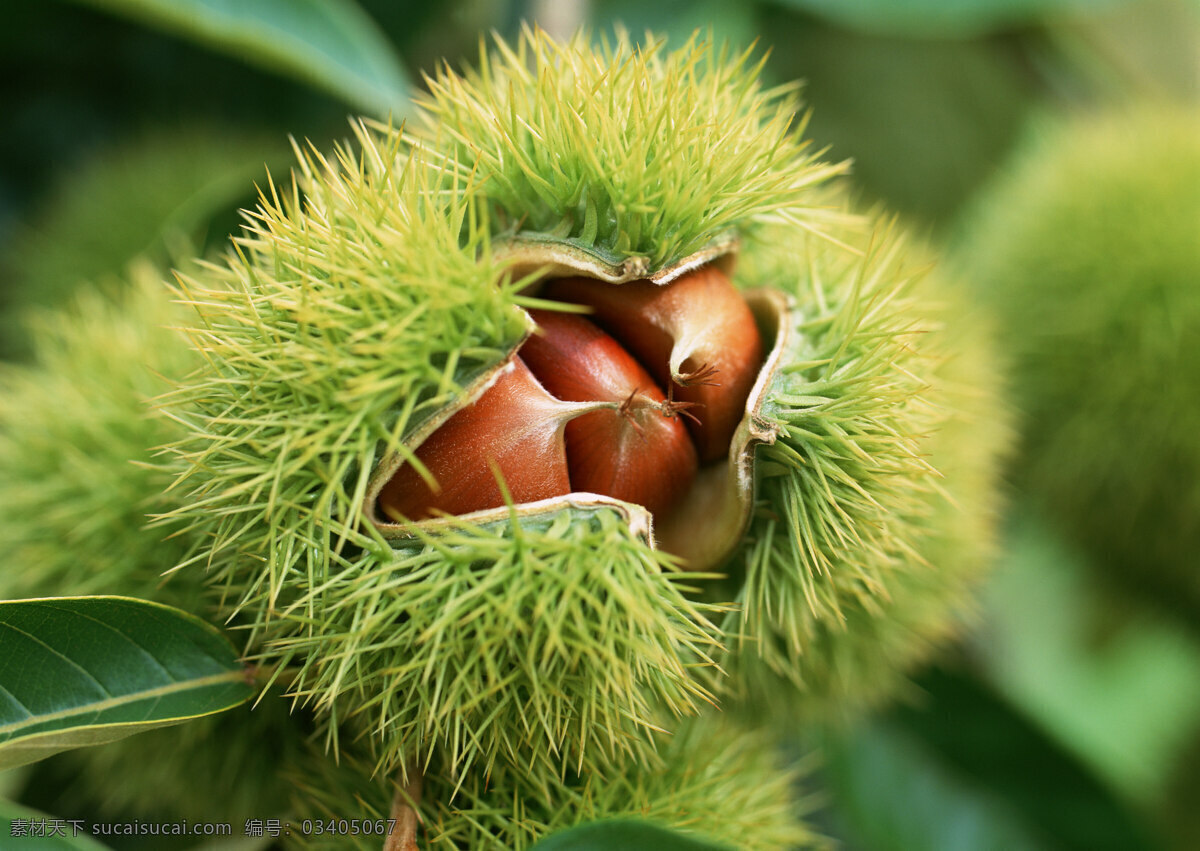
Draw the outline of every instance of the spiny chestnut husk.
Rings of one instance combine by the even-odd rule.
[[[1101,113],[1042,127],[972,210],[952,260],[998,318],[1013,367],[1013,392],[1023,413],[1021,447],[1010,476],[1064,536],[1085,553],[1123,612],[1131,595],[1177,615],[1188,626],[1200,624],[1200,309],[1200,240],[1200,121],[1194,108],[1156,104]]]
[[[153,408],[151,400],[167,391],[171,381],[187,373],[197,361],[182,335],[173,329],[180,316],[160,278],[159,271],[146,261],[132,265],[132,281],[119,299],[92,289],[83,290],[69,309],[43,316],[35,335],[35,364],[28,366],[0,365],[0,544],[19,567],[0,571],[0,597],[101,593],[149,597],[194,611],[202,582],[193,576],[163,588],[163,570],[188,552],[186,541],[163,541],[159,530],[146,530],[147,513],[173,506],[172,474],[155,463],[155,447],[179,438],[185,429]]]
[[[380,771],[392,774],[436,752],[458,771],[519,762],[550,775],[604,764],[652,762],[659,713],[692,714],[714,698],[695,674],[719,649],[711,607],[688,596],[694,578],[679,572],[677,557],[651,546],[650,514],[643,508],[608,497],[573,493],[500,508],[397,524],[378,516],[379,492],[405,462],[413,465],[413,486],[433,492],[417,461],[421,445],[450,419],[519,368],[513,358],[530,333],[528,284],[491,250],[484,211],[463,174],[406,149],[399,133],[357,127],[362,153],[345,148],[334,161],[309,150],[301,156],[301,193],[268,189],[235,250],[223,261],[181,279],[181,298],[196,312],[187,331],[203,362],[167,401],[189,433],[172,448],[180,507],[160,520],[193,548],[179,570],[205,570],[223,616],[245,625],[246,654],[261,665],[288,667],[290,694],[315,710],[335,747],[340,722],[351,717],[375,739]],[[559,401],[526,381],[554,422],[533,422],[533,444],[556,457],[563,411],[618,412],[626,400]],[[496,485],[490,462],[507,463],[490,440],[477,445],[475,479],[457,497]],[[515,458],[529,466],[518,441]]]
[[[549,834],[592,821],[630,819],[647,822],[699,842],[752,851],[777,851],[781,849],[827,849],[828,843],[803,824],[816,803],[813,795],[796,796],[798,788],[812,785],[806,767],[784,757],[773,734],[748,727],[714,710],[698,717],[676,721],[671,734],[659,734],[659,758],[653,766],[625,766],[603,777],[571,774],[547,778],[519,767],[504,768],[489,777],[477,771],[457,779],[431,766],[420,789],[418,847],[445,851],[501,848],[522,851]],[[371,761],[358,752],[346,753],[339,765],[314,753],[312,770],[292,776],[294,818],[324,820],[352,811],[370,819],[387,819],[392,812],[396,784],[385,778],[371,777]],[[378,851],[378,837],[308,836],[296,841],[301,849]]]
[[[725,695],[752,694],[757,684],[797,705],[828,701],[847,706],[896,684],[900,671],[948,633],[988,544],[992,460],[1002,431],[982,337],[953,309],[904,261],[905,241],[884,221],[858,215],[817,185],[843,171],[808,152],[787,90],[761,88],[748,54],[732,55],[697,39],[672,52],[619,37],[600,49],[531,33],[492,54],[486,71],[460,77],[447,70],[431,82],[415,150],[390,128],[357,128],[362,153],[343,148],[333,160],[306,151],[292,192],[269,187],[233,254],[180,284],[196,315],[189,332],[204,361],[171,401],[190,434],[174,447],[182,509],[165,519],[196,547],[183,568],[204,569],[224,612],[247,625],[247,653],[288,671],[292,693],[318,710],[332,736],[346,718],[370,737],[382,773],[435,759],[456,778],[520,765],[548,782],[569,772],[598,776],[656,762],[657,731]],[[441,514],[430,499],[453,449],[422,458],[421,448],[516,369],[542,310],[577,311],[581,309],[654,379],[654,391],[605,381],[587,391],[598,399],[549,405],[592,406],[561,427],[569,492],[470,511]],[[681,292],[715,271],[728,278],[761,341],[730,360],[703,339],[641,352],[633,341],[666,324],[663,310],[606,308]],[[695,478],[684,488],[622,490],[607,463],[634,447],[645,415],[682,421],[696,452]],[[742,362],[754,365],[727,444],[689,432],[687,415],[732,417],[719,401],[678,395],[722,381]],[[594,493],[571,483],[570,424],[616,414],[585,426],[609,434]],[[467,454],[512,480],[523,474],[482,441]],[[950,362],[982,364],[964,394],[946,385]],[[581,277],[605,297],[558,300],[554,288]],[[534,429],[557,460],[560,418]],[[685,326],[711,318],[688,302]]]
[[[474,391],[427,422],[408,444],[416,459],[435,475],[445,474],[439,490],[428,487],[403,452],[382,461],[368,490],[366,509],[384,534],[399,540],[414,534],[410,522],[440,513],[466,515],[475,523],[501,520],[511,512],[491,478],[499,471],[518,513],[556,511],[554,504],[522,508],[522,503],[568,497],[612,504],[624,513],[650,513],[639,521],[665,551],[682,558],[685,568],[701,572],[721,564],[736,547],[753,511],[753,445],[774,439],[774,431],[756,415],[779,359],[787,318],[786,298],[774,291],[742,294],[726,275],[735,257],[710,248],[646,278],[628,280],[633,273],[586,257],[558,257],[559,272],[569,267],[576,275],[539,282],[539,298],[593,309],[612,337],[583,316],[540,309],[531,312],[531,332],[515,353]],[[508,258],[520,268],[535,268],[548,258],[543,245],[511,246]],[[528,398],[516,404],[507,389],[511,373],[528,374]],[[507,451],[533,430],[544,434],[535,451]],[[464,489],[474,497],[468,508],[445,509]],[[610,403],[604,410],[570,409],[565,403]],[[763,339],[771,340],[773,352],[764,357]]]

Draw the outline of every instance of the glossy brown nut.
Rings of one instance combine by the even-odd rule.
[[[566,427],[566,449],[572,490],[591,492],[642,505],[658,518],[668,513],[692,484],[698,464],[695,450],[679,415],[666,402],[666,397],[645,369],[610,336],[582,316],[535,309],[531,314],[539,328],[520,349],[520,356],[549,392],[564,401],[606,401],[621,404],[618,408],[595,411],[571,420]]]
[[[739,292],[721,270],[709,264],[664,285],[644,280],[615,285],[580,276],[549,281],[541,294],[547,298],[591,307],[595,320],[637,358],[673,399],[694,404],[689,411],[697,420],[687,422],[702,464],[725,457],[763,361],[763,343],[753,316]]]
[[[384,486],[379,496],[380,509],[394,520],[420,520],[443,514],[456,515],[505,505],[505,501],[491,465],[497,466],[516,504],[567,494],[571,491],[563,432],[569,419],[593,408],[563,402],[548,394],[522,361],[514,359],[481,398],[452,416],[417,448],[415,454],[438,483],[433,488],[412,464],[404,463]]]

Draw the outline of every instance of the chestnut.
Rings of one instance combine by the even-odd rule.
[[[621,403],[618,408],[595,411],[571,420],[566,426],[567,459],[572,490],[596,493],[642,505],[657,517],[665,514],[691,485],[697,470],[697,455],[676,407],[671,404],[646,370],[608,334],[582,316],[535,309],[531,313],[538,327],[518,353],[550,393],[565,401],[608,401]]]
[[[551,281],[544,293],[547,297],[592,308],[596,321],[633,353],[674,399],[691,404],[689,426],[702,464],[727,456],[735,429],[744,414],[746,402],[763,361],[763,345],[753,314],[728,277],[715,265],[707,265],[664,285],[645,279],[617,285],[578,276]]]
[[[514,358],[497,376],[495,383],[477,400],[455,414],[417,448],[415,454],[433,480],[421,475],[412,463],[402,464],[378,495],[381,509],[393,519],[416,521],[442,514],[456,515],[505,505],[505,500],[493,468],[502,476],[514,502],[529,502],[567,494],[570,488],[562,429],[571,418],[603,406],[567,403],[550,396],[522,361]]]
[[[763,346],[752,312],[728,278],[718,267],[708,264],[665,283],[639,279],[618,285],[579,276],[552,280],[544,285],[541,296],[582,305],[594,311],[595,319],[559,310],[530,309],[534,328],[492,386],[423,441],[414,454],[428,475],[409,462],[400,465],[378,494],[381,513],[400,523],[501,507],[505,501],[492,467],[501,474],[515,503],[532,502],[573,493],[590,493],[642,506],[675,537],[680,506],[714,505],[708,498],[690,493],[701,465],[725,459],[763,361]]]

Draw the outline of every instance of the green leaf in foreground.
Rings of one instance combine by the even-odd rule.
[[[617,848],[626,851],[725,851],[724,847],[685,836],[651,824],[628,820],[615,820],[590,823],[552,834],[536,844],[531,851],[610,851]]]
[[[377,26],[353,0],[76,0],[177,34],[262,66],[302,79],[380,117],[407,113],[411,84],[392,47]]]
[[[93,839],[83,825],[77,832],[76,825],[63,819],[57,819],[0,798],[0,846],[7,851],[76,851],[106,851],[106,847]],[[61,834],[57,828],[62,825]]]
[[[0,770],[27,763],[66,749],[109,742],[141,731],[223,711],[247,700],[254,693],[231,645],[214,627],[187,613],[147,601],[118,597],[80,597],[0,601]]]

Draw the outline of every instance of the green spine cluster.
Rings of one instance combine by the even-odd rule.
[[[709,658],[713,631],[665,555],[652,549],[609,509],[557,517],[547,526],[462,524],[448,534],[406,542],[395,552],[363,517],[366,488],[376,461],[433,413],[455,400],[467,383],[508,356],[528,330],[516,286],[491,257],[471,186],[452,168],[435,168],[403,147],[399,133],[359,130],[360,154],[341,149],[336,162],[305,154],[301,184],[283,198],[273,188],[227,262],[183,281],[199,320],[189,332],[206,365],[181,387],[174,405],[193,430],[175,449],[186,470],[175,485],[183,506],[167,520],[201,543],[191,562],[208,569],[228,611],[249,628],[248,652],[263,665],[289,667],[288,690],[324,714],[331,738],[350,718],[376,742],[380,770],[392,771],[444,751],[457,768],[487,770],[495,759],[575,766],[617,758],[646,759],[652,712],[661,704],[689,714],[708,697],[689,670]]]
[[[164,573],[181,559],[186,546],[146,527],[149,514],[166,509],[172,476],[157,463],[156,448],[177,438],[181,429],[149,404],[191,367],[194,357],[173,327],[179,314],[152,266],[136,266],[135,281],[119,299],[90,290],[81,293],[70,311],[42,313],[36,332],[35,364],[3,368],[0,377],[0,539],[12,567],[0,574],[0,595],[11,598],[57,594],[111,593],[153,597],[182,606],[195,600],[200,583],[190,577],[163,590]]]
[[[145,261],[132,264],[132,278],[116,297],[91,288],[81,291],[68,310],[45,311],[38,322],[34,364],[0,370],[0,541],[11,567],[0,574],[0,597],[13,598],[91,594],[113,594],[148,598],[209,615],[201,574],[184,571],[166,575],[186,555],[188,543],[150,526],[150,516],[172,508],[170,487],[174,473],[164,467],[157,448],[179,438],[183,428],[155,406],[157,400],[194,367],[198,359],[176,328],[182,314],[156,268]],[[78,749],[56,757],[58,769],[70,778],[59,795],[66,812],[96,807],[108,813],[206,818],[277,811],[288,803],[277,773],[298,752],[306,721],[289,715],[290,705],[274,695],[252,710],[247,706],[181,727],[149,732],[100,747]],[[163,761],[163,752],[174,754],[177,760]]]
[[[652,766],[628,766],[603,774],[555,776],[510,767],[487,779],[475,772],[456,783],[443,774],[427,776],[416,808],[421,818],[421,839],[430,849],[526,849],[551,832],[600,819],[628,818],[645,821],[711,842],[748,851],[825,847],[826,843],[802,823],[817,806],[816,798],[798,798],[797,789],[807,779],[807,766],[783,767],[776,738],[738,726],[730,719],[712,713],[678,723],[672,735],[659,735],[659,752]],[[357,800],[365,818],[385,819],[394,813],[395,783],[377,778],[371,781],[369,767],[349,755],[340,767],[324,759],[314,764],[315,773],[294,777],[298,805],[316,819],[343,818],[347,800]],[[298,848],[315,849],[378,848],[378,838],[365,837],[356,842],[340,836],[296,841]]]
[[[984,321],[947,282],[932,273],[929,252],[905,237],[893,221],[874,215],[855,217],[844,206],[842,223],[819,236],[772,225],[746,247],[739,280],[742,285],[779,287],[794,298],[794,332],[785,367],[772,383],[764,416],[782,428],[778,440],[759,449],[759,497],[762,501],[734,567],[745,571],[737,606],[722,625],[738,656],[726,688],[746,705],[809,714],[845,714],[898,692],[908,670],[959,629],[971,606],[971,592],[993,553],[999,459],[1009,440],[1009,414],[1000,401],[1001,381]]]
[[[1200,440],[1200,242],[1200,122],[1194,112],[1162,105],[1076,119],[1041,131],[982,199],[954,259],[995,312],[1013,368],[1012,391],[1023,415],[1021,449],[1013,474],[1017,482],[1118,587],[1178,610],[1191,621],[1200,610]]]
[[[763,87],[752,50],[737,54],[696,36],[672,52],[660,40],[638,47],[624,32],[594,48],[585,33],[561,45],[542,32],[525,32],[513,49],[498,39],[494,52],[481,52],[480,68],[460,76],[446,69],[428,84],[432,95],[421,104],[423,124],[415,132],[425,145],[478,174],[498,233],[533,234],[583,246],[616,258],[647,257],[652,268],[662,268],[736,227],[739,231],[768,219],[783,220],[803,229],[813,227],[828,215],[812,199],[812,188],[845,170],[844,165],[821,162],[803,137],[804,121],[796,122],[795,86]]]

